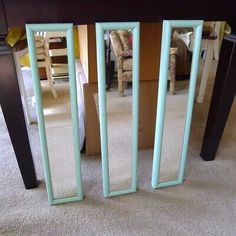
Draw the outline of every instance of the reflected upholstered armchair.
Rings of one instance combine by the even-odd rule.
[[[124,91],[126,83],[127,82],[132,81],[132,65],[133,61],[132,56],[132,34],[131,34],[126,30],[118,30],[116,31],[111,31],[110,34],[111,43],[117,60],[118,83],[118,89],[120,96],[124,96]]]
[[[125,83],[131,81],[132,81],[132,61],[133,63],[132,54],[132,34],[131,34],[126,30],[119,30],[117,31],[111,31],[110,36],[111,42],[115,55],[117,59],[118,84],[118,88],[120,96],[124,96]],[[170,94],[174,95],[175,93],[175,88],[176,66],[176,56],[178,53],[178,49],[174,47],[170,49],[170,53],[169,74],[168,78],[170,81]]]

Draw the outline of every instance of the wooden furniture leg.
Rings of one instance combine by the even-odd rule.
[[[0,39],[0,92],[0,102],[1,106],[8,130],[15,153],[20,170],[26,189],[37,187],[38,185],[32,157],[24,116],[21,100],[17,79],[14,61],[12,52]]]
[[[125,86],[123,81],[119,79],[118,80],[118,87],[119,95],[122,97],[124,97],[124,86]],[[119,77],[119,70],[118,72],[118,79]]]
[[[235,96],[236,90],[236,41],[236,35],[230,35],[225,37],[222,44],[221,53],[217,70],[211,103],[206,127],[200,156],[205,160],[208,161],[214,160],[225,126]]]
[[[170,54],[169,71],[169,75],[168,75],[170,82],[170,86],[169,90],[171,95],[175,95],[175,90],[176,74],[176,55],[178,51],[177,48],[171,48],[170,50]]]

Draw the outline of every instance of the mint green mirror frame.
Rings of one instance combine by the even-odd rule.
[[[127,194],[131,193],[136,192],[137,188],[137,176],[138,154],[138,109],[139,87],[139,44],[140,27],[138,22],[116,22],[112,23],[96,23],[97,62],[98,82],[99,104],[99,114],[100,128],[101,148],[102,168],[103,186],[103,191],[104,197],[109,197]],[[104,34],[104,30],[118,30],[120,29],[132,29],[133,37],[133,64],[132,71],[133,69],[132,87],[133,85],[132,92],[132,150],[131,173],[131,188],[129,189],[122,190],[110,192],[109,170],[108,149],[107,119],[106,100],[106,84],[105,61]]]
[[[161,55],[160,66],[159,78],[158,99],[157,106],[156,125],[154,147],[154,152],[152,174],[152,179],[151,183],[153,188],[158,188],[177,185],[183,183],[184,174],[190,131],[194,99],[199,59],[203,24],[202,20],[193,21],[195,20],[175,20],[171,21],[165,20],[163,22]],[[171,39],[171,32],[173,27],[191,27],[195,29],[195,40],[194,44],[192,60],[190,77],[189,92],[187,104],[186,117],[185,122],[181,156],[179,168],[179,172],[178,177],[176,180],[164,182],[159,182],[161,156],[163,133],[164,122],[165,114],[166,98],[167,88],[168,70],[169,64],[169,54]]]
[[[79,145],[79,134],[78,113],[77,98],[76,87],[75,64],[74,53],[73,30],[73,24],[26,24],[26,29],[30,60],[33,81],[35,98],[39,130],[40,141],[43,161],[45,178],[49,204],[52,205],[83,200],[82,178],[81,175],[81,161]],[[73,133],[74,151],[76,171],[77,196],[68,197],[60,198],[54,198],[53,188],[51,176],[50,165],[48,155],[47,138],[46,140],[45,122],[43,113],[41,92],[41,88],[38,70],[35,41],[34,37],[34,33],[42,31],[65,31],[67,40],[68,61],[69,77],[70,95]]]

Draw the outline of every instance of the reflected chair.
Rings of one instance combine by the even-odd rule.
[[[110,34],[111,43],[117,60],[118,83],[118,89],[120,96],[124,96],[124,92],[125,88],[127,82],[132,81],[132,65],[133,61],[132,54],[132,34],[126,30],[119,30],[115,31],[111,31]],[[178,49],[174,47],[173,46],[170,50],[170,55],[169,74],[168,78],[170,81],[170,94],[174,95],[175,93],[175,88],[176,66],[176,56],[178,53]]]
[[[68,80],[68,68],[67,55],[66,36],[65,32],[44,32],[45,44],[44,42],[45,50],[45,60],[46,64],[47,74],[50,78],[50,79],[54,84],[56,81],[63,80]]]
[[[111,42],[117,61],[118,84],[118,86],[119,95],[124,97],[124,91],[126,83],[127,82],[132,81],[132,66],[133,62],[132,53],[132,46],[128,40],[129,37],[132,37],[130,33],[126,30],[119,30],[115,31],[111,31],[110,34],[110,38]]]
[[[54,98],[56,98],[58,97],[55,86],[54,85],[51,72],[50,69],[50,60],[48,55],[48,51],[46,48],[46,41],[44,37],[44,36],[39,35],[35,35],[36,50],[38,63],[38,68],[42,68],[45,67],[46,74],[49,86],[51,91]]]

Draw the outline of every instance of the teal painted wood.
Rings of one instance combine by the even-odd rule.
[[[103,184],[103,193],[104,197],[109,197],[121,195],[136,192],[137,188],[137,177],[138,155],[138,116],[139,82],[139,48],[140,40],[139,42],[140,27],[138,22],[118,22],[116,23],[96,23],[96,33],[97,55],[98,88],[99,106],[100,135],[101,143],[102,170]],[[106,96],[106,88],[105,59],[104,36],[104,30],[117,30],[119,29],[132,29],[133,35],[133,71],[132,106],[132,145],[131,178],[131,185],[130,189],[127,189],[118,191],[110,192],[109,169],[108,145],[107,124]]]
[[[27,38],[29,51],[31,68],[33,81],[35,98],[38,121],[40,141],[41,146],[44,169],[45,178],[49,204],[52,205],[83,200],[82,176],[81,171],[81,161],[79,145],[79,137],[78,110],[77,101],[75,69],[74,53],[73,32],[73,24],[27,24],[26,27]],[[74,146],[74,151],[76,170],[77,192],[77,196],[60,198],[55,199],[54,197],[48,153],[48,149],[46,136],[45,123],[42,104],[41,90],[36,53],[36,49],[34,35],[36,31],[66,31],[67,43],[68,61],[70,92],[71,111],[72,117],[73,140]]]
[[[171,21],[163,21],[162,45],[161,54],[160,69],[159,78],[158,99],[157,106],[156,125],[154,147],[154,151],[152,173],[152,179],[151,184],[153,188],[157,188],[171,186],[181,184],[183,180],[188,146],[193,106],[197,75],[200,50],[202,34],[203,21],[181,20]],[[189,90],[186,113],[184,132],[183,138],[181,155],[178,178],[176,180],[165,182],[159,182],[161,155],[164,123],[166,102],[166,92],[168,75],[169,59],[169,53],[171,37],[171,31],[173,27],[193,27],[195,30],[195,38],[191,68]]]
[[[164,118],[165,109],[166,97],[167,79],[168,77],[169,57],[169,52],[171,37],[171,28],[168,21],[164,21],[163,24],[162,35],[162,39],[161,46],[162,44],[161,53],[160,66],[159,75],[158,98],[157,105],[156,126],[155,130],[154,151],[153,163],[152,178],[152,185],[155,189],[157,187],[158,179],[159,178],[160,164],[161,151],[162,143],[163,132]]]

